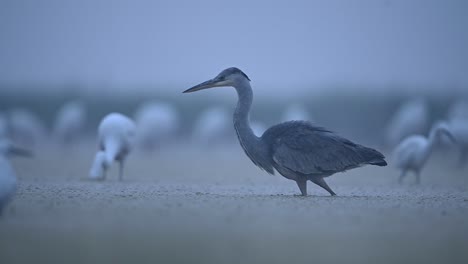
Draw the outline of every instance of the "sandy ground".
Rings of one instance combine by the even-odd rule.
[[[414,178],[409,177],[404,185],[396,184],[398,173],[394,168],[366,167],[332,176],[327,182],[339,196],[331,197],[323,190],[309,182],[309,197],[300,197],[295,183],[277,175],[271,176],[255,167],[245,156],[239,146],[231,146],[215,148],[177,147],[163,149],[151,155],[135,153],[128,160],[124,182],[117,182],[117,168],[112,168],[106,182],[90,182],[86,178],[93,156],[94,147],[92,143],[84,143],[72,150],[60,150],[50,147],[41,149],[32,160],[14,160],[20,182],[18,193],[0,221],[0,263],[49,263],[53,262],[68,263],[140,262],[161,263],[358,263],[468,263],[468,169],[461,171],[453,168],[453,155],[438,155],[430,160],[422,178],[423,182],[420,186],[413,185]]]

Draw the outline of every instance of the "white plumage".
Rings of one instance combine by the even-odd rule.
[[[421,134],[425,134],[429,124],[429,108],[426,102],[422,99],[415,99],[404,104],[399,108],[390,121],[386,131],[386,142],[389,147],[392,147],[398,144],[403,139],[411,135]]]
[[[9,158],[16,155],[23,156],[28,156],[31,154],[27,151],[16,147],[8,140],[4,139],[0,139],[0,216],[3,210],[8,203],[16,192],[17,184],[17,180],[16,176],[15,171],[10,162]]]
[[[124,115],[117,113],[111,113],[104,117],[98,128],[98,140],[99,148],[90,171],[90,178],[93,179],[103,180],[106,176],[105,174],[107,170],[113,163],[115,161],[119,161],[119,180],[122,180],[123,176],[124,162],[127,156],[132,149],[135,137],[135,125],[133,121]]]
[[[140,106],[135,115],[135,119],[137,127],[136,137],[137,145],[142,148],[148,150],[154,150],[157,146],[161,146],[162,144],[167,142],[175,137],[179,128],[179,116],[175,107],[168,103],[158,102],[148,102]]]
[[[65,104],[61,107],[57,113],[53,129],[53,135],[56,140],[60,143],[70,143],[77,140],[83,133],[85,128],[86,120],[86,109],[83,103],[79,101],[72,101]]]
[[[453,139],[448,126],[447,123],[440,122],[433,125],[428,138],[421,135],[413,135],[406,138],[395,148],[393,155],[394,164],[395,164],[397,168],[401,170],[401,175],[399,180],[400,184],[408,172],[411,171],[416,174],[416,182],[420,183],[420,173],[427,161],[433,149],[435,143],[438,141],[443,133]]]

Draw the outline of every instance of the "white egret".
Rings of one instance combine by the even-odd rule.
[[[90,171],[90,179],[104,180],[106,176],[106,171],[113,163],[115,161],[119,162],[119,180],[122,180],[123,176],[124,162],[127,156],[133,147],[135,134],[135,125],[133,121],[124,115],[117,113],[111,113],[104,117],[99,126],[98,131],[98,140],[99,148]]]
[[[441,139],[441,135],[446,135],[455,142],[454,138],[447,123],[443,122],[438,122],[431,129],[428,137],[421,135],[413,135],[406,138],[395,148],[393,155],[394,163],[399,170],[401,170],[399,181],[401,183],[409,171],[415,172],[416,177],[416,183],[420,183],[420,174],[432,152],[433,148],[437,141]]]

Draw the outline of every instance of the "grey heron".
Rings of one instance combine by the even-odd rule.
[[[387,165],[383,155],[374,149],[368,148],[341,137],[326,129],[305,121],[291,121],[278,124],[265,131],[260,138],[255,135],[250,125],[249,114],[253,100],[253,93],[248,76],[238,68],[233,67],[224,70],[214,78],[199,84],[183,92],[188,93],[210,88],[227,86],[234,87],[238,95],[238,102],[233,117],[235,130],[242,148],[254,164],[270,174],[274,174],[274,170],[278,171],[284,177],[296,182],[303,196],[307,196],[307,181],[309,180],[328,191],[332,195],[336,195],[323,179],[331,175],[368,164],[382,166]]]
[[[420,184],[420,174],[422,169],[426,163],[437,141],[441,139],[441,135],[447,135],[453,142],[455,140],[447,123],[443,122],[436,122],[431,129],[428,137],[421,135],[413,135],[406,138],[395,148],[393,155],[394,162],[397,168],[401,170],[401,174],[399,180],[399,184],[411,170],[416,176],[416,183]]]
[[[105,174],[107,170],[113,163],[115,161],[119,161],[119,180],[121,181],[123,177],[124,162],[127,156],[133,147],[135,135],[135,125],[133,121],[127,117],[119,113],[111,113],[104,117],[99,126],[98,131],[98,139],[99,149],[95,156],[95,158],[89,174],[90,179],[103,180],[106,176]]]
[[[17,180],[15,172],[9,160],[10,157],[15,156],[31,156],[31,153],[27,150],[16,147],[11,141],[4,139],[0,139],[0,217],[3,210],[8,203],[16,192],[17,184]]]

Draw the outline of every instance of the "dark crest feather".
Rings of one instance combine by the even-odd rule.
[[[230,67],[232,68],[228,68],[221,73],[226,75],[238,73],[241,74],[250,81],[251,81],[249,77],[242,71],[239,68],[235,67]]]

